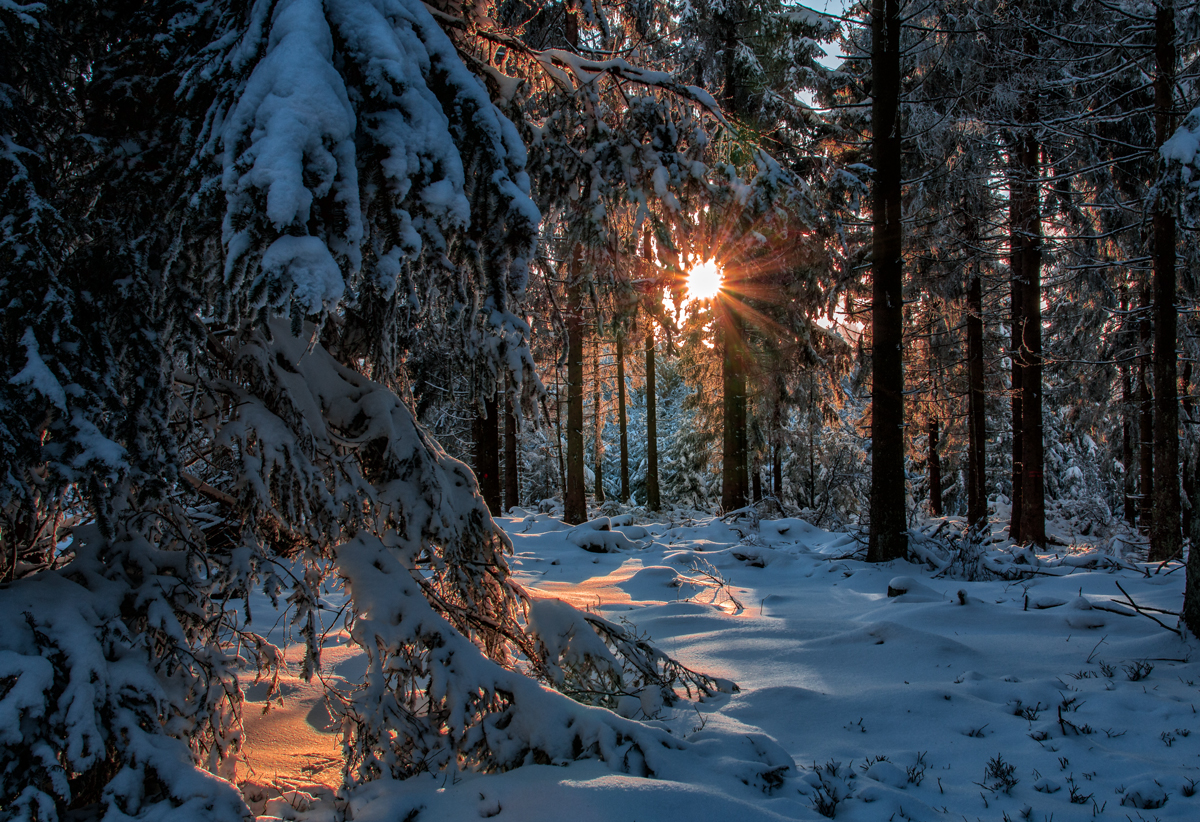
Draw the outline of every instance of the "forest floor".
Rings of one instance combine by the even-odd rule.
[[[527,766],[501,775],[435,777],[372,785],[336,803],[308,800],[331,796],[340,776],[340,745],[321,698],[321,683],[300,683],[293,663],[283,681],[282,704],[261,714],[262,685],[249,690],[243,779],[255,812],[316,822],[347,812],[358,822],[448,822],[492,817],[517,821],[630,822],[664,819],[817,820],[828,817],[853,822],[916,820],[1195,820],[1200,810],[1200,656],[1195,645],[1129,608],[1118,584],[1142,607],[1178,611],[1183,591],[1183,569],[1112,557],[1114,541],[1102,550],[1080,541],[1020,580],[963,581],[939,576],[929,567],[901,561],[878,566],[845,557],[859,546],[851,535],[825,532],[798,518],[731,523],[705,516],[645,519],[620,527],[637,545],[614,553],[590,553],[568,541],[569,527],[545,513],[501,519],[516,545],[511,568],[532,594],[562,598],[614,621],[627,620],[685,666],[737,682],[739,692],[635,714],[690,740],[771,737],[795,763],[783,784],[768,794],[727,777],[717,764],[687,780],[637,779],[590,760],[563,767]],[[326,684],[352,682],[363,661],[342,632],[330,631],[322,661]],[[1177,619],[1158,614],[1172,628]]]

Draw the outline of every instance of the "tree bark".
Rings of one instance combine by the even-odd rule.
[[[1025,131],[1020,150],[1021,180],[1020,193],[1022,214],[1021,229],[1023,307],[1024,317],[1021,352],[1023,358],[1022,397],[1022,462],[1023,471],[1021,517],[1021,536],[1023,541],[1045,547],[1045,517],[1042,400],[1042,329],[1041,296],[1042,231],[1039,196],[1040,146],[1032,131]],[[1031,104],[1028,116],[1030,122],[1036,122],[1036,113]]]
[[[584,476],[583,398],[584,388],[584,327],[581,247],[577,246],[573,250],[570,265],[566,318],[568,343],[567,382],[567,484],[564,503],[564,520],[571,525],[587,521],[586,495]]]
[[[1124,499],[1124,518],[1131,527],[1137,523],[1137,508],[1135,478],[1136,474],[1132,438],[1134,407],[1132,379],[1128,365],[1122,364],[1119,369],[1122,386],[1122,463],[1124,467],[1123,485]]]
[[[930,509],[932,517],[939,517],[943,516],[942,479],[940,456],[938,452],[939,438],[939,423],[937,417],[931,417],[928,422],[928,473]]]
[[[722,324],[723,375],[723,453],[722,476],[722,509],[727,512],[739,509],[747,505],[746,446],[746,388],[742,354],[744,323],[728,298],[722,297],[721,303],[724,320]]]
[[[518,453],[517,419],[515,406],[511,394],[506,401],[507,412],[505,416],[505,442],[504,447],[505,459],[505,511],[520,504]]]
[[[655,349],[653,327],[652,322],[648,322],[645,341],[646,399],[647,429],[646,507],[651,511],[658,511],[661,507],[658,464],[656,408]]]
[[[903,375],[903,280],[901,203],[902,187],[902,146],[899,113],[900,83],[900,43],[901,21],[899,0],[872,0],[872,163],[875,173],[872,195],[872,424],[870,520],[867,561],[880,562],[904,557],[907,551],[907,526],[905,505]]]
[[[1141,303],[1141,317],[1139,321],[1139,333],[1141,348],[1139,354],[1138,381],[1140,466],[1139,503],[1139,521],[1143,531],[1149,534],[1152,522],[1154,487],[1154,456],[1153,405],[1150,370],[1152,331],[1150,316],[1150,300],[1147,290],[1143,287]]]
[[[1191,501],[1194,495],[1195,481],[1194,464],[1185,454],[1181,460],[1183,473],[1181,481],[1182,532],[1185,537],[1191,534],[1194,511],[1191,505]],[[1192,372],[1192,363],[1189,358],[1184,364],[1179,383],[1183,421],[1184,426],[1194,424],[1194,400],[1191,395],[1190,387]]]
[[[499,516],[502,512],[500,472],[499,404],[494,396],[485,400],[482,414],[477,413],[474,421],[475,471],[479,483],[480,493],[493,516]]]
[[[968,525],[983,533],[987,525],[986,456],[986,403],[983,347],[982,280],[977,272],[972,278],[968,290],[967,344],[968,354]]]
[[[605,494],[603,480],[603,467],[604,445],[603,439],[604,417],[601,372],[601,358],[602,346],[598,339],[594,347],[595,354],[593,372],[593,415],[594,445],[593,449],[594,465],[594,493],[595,499],[598,504],[605,502]]]
[[[1021,544],[1023,536],[1021,530],[1023,494],[1023,412],[1022,408],[1024,371],[1021,350],[1025,320],[1023,301],[1024,296],[1022,267],[1024,263],[1017,226],[1021,223],[1017,192],[1016,172],[1015,167],[1012,172],[1009,203],[1010,211],[1010,296],[1011,318],[1011,403],[1012,449],[1010,539],[1017,544]]]
[[[624,336],[618,334],[616,344],[616,353],[618,401],[620,460],[620,501],[626,504],[629,500],[629,470],[625,373],[624,356]]]
[[[1154,466],[1155,482],[1148,558],[1152,561],[1163,561],[1182,554],[1181,511],[1179,492],[1179,433],[1177,380],[1176,223],[1173,209],[1167,199],[1160,197],[1153,213],[1154,323]],[[1172,134],[1175,72],[1175,26],[1173,0],[1159,0],[1156,10],[1155,147],[1162,146]]]

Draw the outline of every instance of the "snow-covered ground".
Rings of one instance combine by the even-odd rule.
[[[446,822],[494,817],[525,822],[737,819],[952,820],[1200,819],[1200,668],[1192,645],[1122,604],[1118,582],[1140,606],[1178,611],[1183,587],[1182,567],[1102,562],[1099,570],[1077,555],[1042,566],[1025,580],[968,582],[936,576],[928,567],[899,562],[876,566],[843,557],[858,546],[849,535],[826,533],[797,518],[732,524],[707,517],[616,526],[597,541],[544,514],[502,519],[516,546],[510,565],[533,595],[560,598],[616,621],[627,620],[683,665],[737,682],[740,691],[698,703],[682,700],[668,707],[628,700],[622,709],[693,743],[700,756],[688,756],[681,767],[649,779],[627,776],[595,761],[528,766],[500,775],[444,774],[364,786],[340,805],[357,822]],[[340,748],[315,686],[284,677],[284,704],[264,715],[251,704],[246,711],[247,765],[240,770],[259,811],[292,818],[333,819],[327,803],[302,814],[307,794],[326,795],[338,783]],[[742,783],[718,750],[739,747],[792,764],[780,784],[767,789]],[[332,631],[324,659],[326,683],[352,680],[361,661],[340,632]],[[262,805],[280,787],[299,788],[303,792]],[[588,551],[578,545],[608,544],[609,554]]]

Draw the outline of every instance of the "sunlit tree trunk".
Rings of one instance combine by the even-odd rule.
[[[867,561],[880,562],[904,557],[907,551],[906,493],[904,468],[903,279],[901,203],[902,185],[902,145],[899,113],[901,16],[899,0],[872,0],[872,164],[875,169],[872,206],[872,390],[870,526]]]

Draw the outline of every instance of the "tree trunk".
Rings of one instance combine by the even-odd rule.
[[[926,341],[927,355],[927,365],[929,370],[931,386],[927,426],[927,473],[929,505],[931,516],[940,518],[943,514],[942,479],[940,456],[938,451],[940,430],[938,415],[939,407],[938,384],[939,363],[936,351],[937,342],[934,329],[932,325]]]
[[[1042,407],[1042,331],[1041,292],[1042,232],[1039,197],[1040,145],[1032,131],[1027,131],[1023,136],[1020,152],[1021,177],[1021,238],[1023,286],[1022,306],[1024,317],[1021,352],[1022,358],[1022,470],[1021,538],[1025,542],[1045,547],[1044,453]],[[1029,122],[1036,122],[1036,113],[1030,105]]]
[[[519,479],[517,415],[513,399],[510,394],[506,402],[507,412],[505,416],[505,511],[520,504]]]
[[[772,430],[771,446],[772,468],[772,480],[771,484],[772,494],[781,505],[783,500],[782,462],[782,450],[781,446],[782,432],[782,413],[781,409],[782,401],[781,397],[777,397],[773,412],[774,416]]]
[[[1139,323],[1140,350],[1139,355],[1138,380],[1140,464],[1139,507],[1139,522],[1144,532],[1149,533],[1152,521],[1154,482],[1154,453],[1153,408],[1150,367],[1152,333],[1148,291],[1143,287],[1141,303],[1141,316]]]
[[[624,340],[623,335],[618,335],[616,345],[618,403],[620,454],[620,501],[627,504],[629,500],[629,482],[627,420],[624,356]]]
[[[968,291],[967,343],[968,360],[968,525],[982,533],[987,527],[986,450],[986,403],[983,348],[982,279],[977,273],[972,279]]]
[[[593,372],[593,392],[594,400],[593,404],[594,442],[593,454],[594,458],[594,491],[595,501],[599,504],[605,502],[605,494],[603,482],[603,467],[604,445],[603,439],[604,417],[601,372],[601,344],[598,339],[594,347],[595,354]]]
[[[568,286],[566,319],[568,343],[567,384],[567,484],[564,503],[564,520],[570,524],[578,524],[587,520],[586,496],[584,476],[583,398],[584,388],[584,328],[581,248],[577,246],[573,250],[570,268],[570,282]]]
[[[655,366],[655,348],[652,322],[648,322],[645,343],[647,436],[646,507],[651,511],[658,511],[661,507],[658,465],[657,439]]]
[[[1185,455],[1182,461],[1183,474],[1181,482],[1182,524],[1182,532],[1185,538],[1192,533],[1192,525],[1194,510],[1191,505],[1191,501],[1194,495],[1195,479],[1194,466],[1192,460]],[[1194,400],[1191,395],[1190,389],[1192,370],[1192,363],[1190,359],[1184,363],[1179,385],[1183,418],[1183,422],[1185,426],[1194,424]]]
[[[772,494],[782,505],[783,499],[782,456],[782,447],[777,440],[773,445],[772,466]]]
[[[1135,470],[1132,437],[1134,407],[1132,379],[1128,365],[1120,365],[1120,371],[1122,386],[1122,463],[1124,467],[1123,487],[1124,493],[1124,518],[1131,527],[1137,523],[1137,509],[1135,479]]]
[[[1200,517],[1195,517],[1193,521],[1194,531],[1190,534],[1192,547],[1189,551],[1185,571],[1185,588],[1181,615],[1182,621],[1192,635],[1200,638],[1200,552],[1195,546],[1200,545],[1200,526]],[[1193,509],[1200,507],[1200,485],[1191,499]],[[1195,466],[1194,471],[1200,466]]]
[[[723,453],[722,476],[722,509],[727,512],[739,509],[747,505],[746,460],[745,376],[742,359],[743,341],[743,322],[729,300],[721,299],[724,319],[722,331],[723,365]]]
[[[1012,449],[1010,539],[1017,544],[1021,544],[1023,537],[1021,530],[1023,477],[1023,378],[1024,374],[1021,350],[1025,320],[1023,305],[1024,292],[1022,267],[1024,262],[1017,227],[1020,221],[1019,206],[1017,194],[1016,170],[1013,168],[1010,189],[1010,256],[1011,352],[1011,402]]]
[[[483,414],[477,413],[474,422],[474,443],[475,471],[479,484],[480,492],[490,512],[496,517],[502,513],[500,470],[499,405],[495,397],[485,400]]]
[[[1153,216],[1154,320],[1154,465],[1155,483],[1148,559],[1159,562],[1182,554],[1178,464],[1179,458],[1177,371],[1176,247],[1176,223],[1172,205],[1163,197],[1159,197]],[[1156,11],[1155,148],[1162,146],[1173,132],[1173,107],[1175,68],[1175,26],[1173,0],[1159,0]]]
[[[902,185],[902,142],[899,115],[901,18],[898,0],[872,0],[872,67],[874,90],[872,105],[872,164],[875,170],[872,207],[872,393],[870,526],[867,561],[880,562],[904,557],[907,551],[907,526],[905,505],[903,375],[903,280],[901,203]]]
[[[939,517],[943,516],[942,479],[940,457],[938,452],[939,436],[939,423],[936,417],[930,417],[928,424],[928,473],[930,510],[933,517]]]

